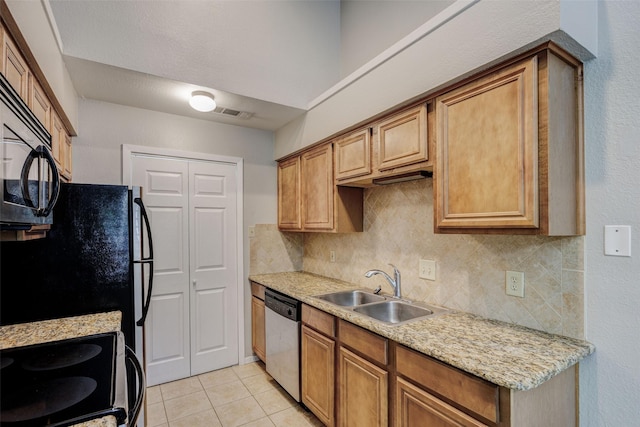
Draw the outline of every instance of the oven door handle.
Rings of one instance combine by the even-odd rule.
[[[139,415],[143,405],[146,384],[145,383],[145,378],[144,371],[137,357],[131,348],[125,345],[126,361],[132,365],[137,377],[137,395],[135,403],[127,415],[128,415],[128,420],[127,425],[130,427],[135,427]]]

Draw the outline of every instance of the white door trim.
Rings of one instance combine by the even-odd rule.
[[[245,357],[244,324],[245,320],[244,299],[244,250],[243,246],[244,236],[244,225],[243,202],[244,198],[243,183],[243,159],[239,157],[226,156],[180,150],[126,144],[122,144],[122,179],[123,185],[132,186],[130,179],[131,161],[133,155],[141,155],[168,158],[175,158],[187,160],[206,161],[233,164],[236,168],[238,194],[242,197],[237,197],[237,213],[238,217],[236,234],[237,238],[237,278],[238,324],[238,364],[246,363]]]

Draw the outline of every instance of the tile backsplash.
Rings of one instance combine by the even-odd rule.
[[[434,234],[433,229],[433,180],[425,180],[366,189],[364,204],[364,232],[348,234],[305,233],[301,242],[301,234],[278,232],[276,226],[261,226],[251,244],[252,264],[258,267],[254,274],[279,271],[302,270],[354,283],[372,289],[381,284],[383,292],[391,293],[392,289],[381,276],[364,278],[365,271],[375,268],[392,273],[391,262],[402,272],[402,294],[409,299],[431,303],[570,337],[584,339],[584,237],[561,237]],[[507,270],[525,272],[525,298],[507,296],[505,292],[505,274]],[[436,260],[436,281],[420,279],[418,273],[420,259]],[[254,260],[254,244],[257,251],[266,251],[275,245],[283,250],[268,257],[271,261],[266,262],[263,255]],[[301,252],[292,248],[300,244],[304,245],[303,265],[299,266]],[[330,262],[330,251],[335,251],[336,261]],[[291,256],[295,259],[288,261],[281,259]],[[271,262],[275,263],[274,267],[264,267]],[[277,269],[284,264],[290,269]]]

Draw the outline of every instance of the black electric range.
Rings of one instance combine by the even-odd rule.
[[[115,416],[119,426],[127,423],[127,393],[124,337],[120,331],[3,350],[0,351],[0,426],[13,427],[36,426],[67,426],[108,415]]]

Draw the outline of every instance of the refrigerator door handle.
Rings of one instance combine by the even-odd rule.
[[[140,260],[133,262],[142,264],[144,263],[149,264],[150,268],[149,277],[149,283],[146,297],[142,309],[142,316],[136,323],[137,326],[143,326],[147,316],[150,304],[153,286],[153,272],[154,268],[153,255],[153,245],[152,236],[149,218],[141,198],[136,197],[133,202],[139,206],[146,227],[148,239],[149,251],[149,257],[142,256]]]

